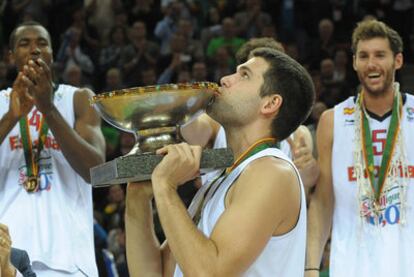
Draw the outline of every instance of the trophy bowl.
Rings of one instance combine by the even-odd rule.
[[[124,156],[91,169],[92,186],[100,186],[135,181],[148,180],[153,169],[163,157],[155,155],[154,150],[169,144],[180,142],[180,126],[189,122],[203,112],[214,97],[214,93],[218,88],[217,83],[205,82],[172,84],[131,88],[107,92],[93,97],[91,103],[105,121],[117,128],[134,134],[137,141],[131,152]],[[204,150],[201,162],[201,168],[208,168],[213,169],[231,165],[233,158],[232,154],[227,150]]]
[[[138,142],[134,148],[133,153],[138,153],[151,152],[165,145],[177,142],[178,126],[188,122],[199,114],[203,112],[218,88],[218,84],[207,82],[200,82],[196,83],[170,84],[163,85],[131,88],[109,92],[95,96],[91,101],[103,119],[115,127],[124,131],[134,133]]]

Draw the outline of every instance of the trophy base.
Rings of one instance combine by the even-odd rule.
[[[94,187],[101,187],[124,183],[133,182],[146,181],[151,179],[151,175],[154,169],[158,164],[162,160],[163,156],[152,153],[145,153],[141,154],[135,154],[123,156],[90,169],[91,179],[91,185]],[[220,149],[207,149],[203,150],[200,165],[200,170],[202,174],[216,169],[228,167],[232,165],[234,161],[233,153],[230,149],[226,148]]]

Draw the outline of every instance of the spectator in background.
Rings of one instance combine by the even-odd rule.
[[[111,68],[107,71],[105,81],[105,85],[103,91],[107,92],[108,91],[112,91],[121,89],[125,88],[124,84],[123,83],[122,73],[118,68],[114,67],[112,68]]]
[[[84,0],[84,7],[88,24],[93,27],[97,32],[99,40],[101,44],[106,44],[109,39],[109,35],[115,23],[115,12],[122,9],[122,4],[121,0]]]
[[[124,210],[121,213],[121,221],[118,227],[113,229],[109,231],[107,242],[108,246],[108,250],[114,255],[114,259],[117,270],[120,276],[125,277],[129,276],[127,265],[126,254],[126,245],[125,230],[125,226],[123,218],[124,214]]]
[[[118,26],[114,26],[110,32],[110,39],[108,45],[102,49],[101,48],[99,59],[99,71],[105,73],[109,69],[113,67],[120,67],[120,60],[122,56],[123,52],[128,40],[127,33],[126,29],[122,26],[116,25]]]
[[[311,62],[311,68],[317,68],[320,62],[325,58],[333,57],[336,47],[336,43],[334,37],[334,23],[329,19],[325,18],[319,21],[318,30],[318,38],[314,39],[312,43],[310,56]]]
[[[160,41],[161,46],[160,51],[161,55],[166,55],[171,52],[170,45],[170,41],[171,37],[176,31],[178,26],[178,22],[181,17],[181,15],[184,11],[183,10],[184,6],[179,2],[181,1],[173,0],[168,2],[168,3],[164,9],[164,15],[163,19],[157,22],[154,32],[155,37]]]
[[[234,18],[237,31],[236,32],[238,36],[248,39],[259,36],[263,27],[271,24],[272,20],[270,15],[262,10],[262,0],[244,0],[244,9],[234,15]]]
[[[142,70],[140,76],[140,86],[146,86],[155,85],[157,82],[157,78],[156,69],[155,71],[154,67],[149,67],[147,68]]]
[[[167,83],[176,82],[178,78],[178,72],[183,69],[189,69],[190,65],[192,61],[192,56],[185,52],[185,38],[180,34],[177,33],[172,35],[170,42],[171,53],[166,55],[162,55],[159,60],[159,65],[161,69],[165,68],[161,73],[157,81],[158,84],[163,84]]]
[[[233,68],[232,58],[227,47],[223,46],[223,47],[218,48],[214,57],[213,58],[209,67],[211,71],[213,81],[218,83],[222,77],[227,75],[231,73]]]
[[[137,21],[141,21],[146,23],[148,31],[150,29],[149,36],[151,38],[153,38],[153,31],[157,23],[162,17],[160,5],[160,1],[148,0],[132,0],[130,5],[125,7],[128,12],[128,17],[130,25],[131,24]]]
[[[137,77],[142,69],[150,66],[154,66],[157,62],[159,54],[159,46],[155,43],[147,39],[147,32],[145,23],[138,21],[133,24],[129,31],[130,43],[127,45],[122,53],[120,63],[122,66],[124,81],[127,86],[134,86],[138,85]]]
[[[200,33],[200,37],[202,45],[204,50],[207,49],[208,44],[212,38],[217,37],[222,33],[221,17],[218,8],[214,6],[213,6],[209,8],[208,16],[208,20],[206,24],[202,29]]]
[[[24,19],[24,15],[29,15],[31,20],[35,20],[45,26],[48,26],[48,12],[51,5],[52,0],[10,0],[13,6],[14,11],[20,16],[20,22],[26,21]]]
[[[65,70],[63,74],[63,82],[69,85],[80,87],[82,86],[86,86],[83,81],[82,72],[80,68],[80,67],[75,64],[70,64]],[[90,85],[88,87],[92,89]]]
[[[95,72],[95,67],[93,63],[91,58],[86,54],[84,52],[80,45],[80,41],[82,33],[82,31],[75,27],[71,27],[64,33],[64,39],[58,52],[57,57],[57,62],[62,72],[66,72],[67,69],[73,65],[77,65],[81,70],[85,74],[91,75]]]
[[[186,70],[188,69],[183,69],[178,72],[177,79],[177,83],[187,83],[191,82],[191,75],[190,71]]]
[[[334,61],[330,58],[325,58],[321,60],[319,69],[320,71],[320,75],[321,83],[323,86],[327,86],[332,84],[336,82],[334,79],[334,72],[335,66]]]
[[[235,65],[234,57],[237,51],[245,42],[245,40],[241,38],[236,36],[236,28],[234,19],[228,17],[223,19],[222,24],[222,35],[218,37],[211,39],[208,45],[207,50],[207,55],[211,60],[215,56],[218,49],[224,47],[228,48],[228,53],[230,57],[230,61],[232,66],[236,66]]]
[[[119,226],[122,216],[120,212],[124,210],[125,204],[125,195],[124,191],[120,185],[113,185],[108,188],[107,200],[108,202],[104,209],[103,221],[104,221],[103,225],[106,230],[110,230]]]
[[[197,62],[193,63],[191,73],[191,81],[194,82],[203,82],[209,80],[207,68],[205,62],[199,61],[201,62]]]
[[[332,107],[346,98],[350,95],[349,88],[348,84],[342,81],[335,79],[335,66],[334,61],[330,58],[326,58],[321,61],[320,70],[321,92],[320,97],[319,95],[319,100],[325,103],[328,108]]]
[[[339,48],[335,50],[334,59],[334,74],[333,78],[335,82],[341,83],[349,91],[349,95],[355,92],[358,84],[358,80],[356,75],[352,67],[352,61],[349,55],[348,56],[348,51],[344,48]]]
[[[98,31],[94,26],[90,25],[86,18],[84,9],[79,7],[74,10],[72,17],[72,22],[70,27],[73,27],[80,31],[80,35],[79,44],[82,50],[85,54],[89,56],[94,64],[98,64],[98,60],[101,46],[102,48],[102,43],[99,39]]]
[[[177,29],[176,34],[182,35],[185,41],[185,48],[184,52],[192,57],[192,60],[203,60],[204,58],[204,50],[203,48],[200,40],[194,39],[194,29],[193,24],[190,20],[183,18],[179,20]]]

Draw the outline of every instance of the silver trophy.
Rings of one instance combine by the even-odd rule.
[[[137,142],[130,153],[90,169],[91,182],[94,187],[130,182],[149,180],[154,169],[163,157],[154,153],[156,149],[169,144],[180,142],[180,126],[201,114],[212,100],[214,93],[218,88],[218,84],[207,82],[197,82],[199,83],[172,84],[132,88],[104,93],[93,97],[92,103],[103,119],[117,128],[134,134]],[[231,151],[227,149],[207,149],[203,151],[200,165],[202,173],[219,168],[229,167],[233,162],[233,156]]]

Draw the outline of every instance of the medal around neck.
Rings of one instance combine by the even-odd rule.
[[[180,142],[179,130],[181,126],[189,122],[204,112],[214,95],[214,91],[218,89],[218,84],[207,82],[172,84],[131,88],[103,93],[94,97],[91,103],[105,121],[119,129],[134,134],[137,142],[130,153],[90,169],[91,182],[94,187],[107,186],[107,185],[150,180],[153,169],[161,160],[163,156],[154,154],[155,150],[169,144]],[[200,168],[202,172],[230,166],[233,161],[233,153],[228,149],[211,149],[203,151]]]

